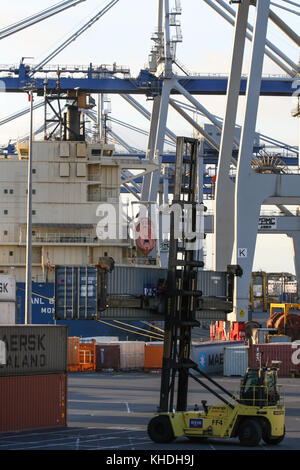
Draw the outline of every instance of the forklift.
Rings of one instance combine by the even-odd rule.
[[[276,364],[269,368],[264,367],[261,360],[259,369],[248,369],[245,376],[242,380],[239,392],[234,395],[225,389],[222,385],[199,369],[196,363],[190,359],[192,328],[200,325],[195,313],[205,309],[201,291],[197,289],[197,272],[205,265],[199,258],[197,250],[191,248],[190,241],[184,230],[180,239],[174,237],[174,214],[171,212],[168,275],[167,280],[165,330],[160,395],[160,401],[157,414],[149,421],[147,431],[151,440],[157,443],[169,443],[180,437],[186,436],[190,440],[200,442],[208,438],[238,438],[242,446],[257,446],[262,439],[268,444],[279,444],[285,437],[285,410],[278,391]],[[198,181],[198,140],[184,137],[177,137],[173,202],[190,208],[191,214],[192,233],[197,233],[197,207],[199,210]],[[202,411],[196,405],[193,411],[187,411],[188,383],[190,377],[222,402],[222,405],[207,405],[207,401],[202,401]],[[238,266],[228,266],[227,301],[233,303],[234,276],[242,276],[242,269]]]

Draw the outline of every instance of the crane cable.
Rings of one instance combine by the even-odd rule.
[[[109,326],[124,330],[125,331],[139,335],[145,336],[149,338],[153,338],[157,340],[157,337],[155,337],[149,334],[147,335],[145,334],[132,331],[129,330],[121,327],[116,326],[102,320],[97,320],[97,321],[105,324]]]

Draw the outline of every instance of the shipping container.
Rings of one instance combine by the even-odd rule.
[[[286,335],[280,335],[275,334],[277,335],[271,335],[268,342],[271,343],[291,343],[292,341],[291,337],[290,337]]]
[[[38,325],[0,325],[0,341],[5,342],[6,358],[6,365],[0,365],[0,376],[8,376],[52,374],[67,373],[68,337],[68,330],[66,326]]]
[[[55,315],[57,319],[64,320],[89,320],[97,318],[97,275],[95,267],[89,266],[57,266],[55,269],[55,291],[54,295],[55,303]]]
[[[196,363],[200,370],[206,373],[211,374],[223,374],[224,348],[230,346],[237,346],[246,344],[244,341],[214,341],[210,342],[192,343],[191,352],[191,359]]]
[[[278,362],[279,367],[278,372],[278,377],[291,377],[293,371],[300,371],[300,343],[296,342],[291,343],[277,343],[263,344],[251,345],[249,348],[249,367],[255,368],[259,367],[261,354],[262,354],[262,364],[266,366],[271,366],[273,360],[274,361]]]
[[[140,328],[147,329],[148,327],[142,321],[127,322],[128,326],[124,330],[118,327],[118,325],[112,322],[102,322],[95,320],[54,320],[54,283],[40,283],[32,282],[32,324],[68,325],[68,333],[70,337],[93,337],[102,336],[111,337],[115,336],[119,340],[143,340],[146,338],[138,333],[140,332],[132,327],[136,326]],[[25,320],[25,283],[17,283],[16,312],[16,324],[24,324]]]
[[[120,345],[116,344],[111,344],[105,343],[103,344],[96,344],[96,371],[111,369],[118,371],[120,370]]]
[[[4,433],[9,432],[63,427],[67,426],[67,374],[50,374],[48,375],[18,376],[12,377],[0,377],[0,432]]]
[[[267,343],[268,341],[268,337],[269,335],[277,332],[277,330],[273,328],[253,328],[252,330],[252,334],[251,339],[253,344],[258,344]]]
[[[120,370],[142,370],[144,367],[144,342],[140,341],[125,341],[117,343],[120,345]]]
[[[0,325],[15,325],[16,321],[16,303],[14,302],[10,302],[2,301],[4,302],[0,302]]]
[[[0,302],[15,302],[16,298],[16,281],[14,277],[12,276],[0,274]]]
[[[87,341],[95,340],[97,346],[98,343],[99,344],[116,342],[120,341],[118,336],[92,336],[90,337],[85,337],[84,340]]]
[[[156,341],[154,342],[145,343],[144,356],[144,371],[147,372],[161,371],[163,359],[163,350],[164,344],[165,343]]]
[[[95,340],[88,341],[84,340],[80,340],[79,347],[79,370],[82,371],[95,371],[96,365],[96,344]]]
[[[79,369],[79,364],[80,360],[79,355],[79,337],[68,337],[68,370],[69,372],[78,371]]]
[[[239,346],[237,347],[231,346],[224,348],[224,353],[223,376],[244,376],[248,367],[248,360],[249,346]]]

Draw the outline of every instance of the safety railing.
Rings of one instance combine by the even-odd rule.
[[[259,407],[272,406],[283,406],[284,402],[284,393],[281,385],[278,385],[276,391],[270,390],[269,386],[249,386],[243,387],[234,395],[237,400],[242,404],[248,406],[255,406]]]

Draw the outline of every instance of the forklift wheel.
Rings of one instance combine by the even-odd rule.
[[[263,433],[262,437],[264,442],[269,445],[277,445],[282,442],[285,436],[285,426],[284,429],[284,434],[281,436],[274,438],[273,439],[270,435],[270,430],[268,425],[268,428],[263,431]]]
[[[170,421],[169,417],[165,415],[160,415],[152,418],[148,425],[148,434],[152,441],[159,443],[167,443],[172,442],[175,438]]]
[[[257,446],[259,443],[262,437],[262,429],[259,423],[259,422],[254,419],[245,419],[241,424],[239,428],[238,435],[241,445],[248,446]]]

